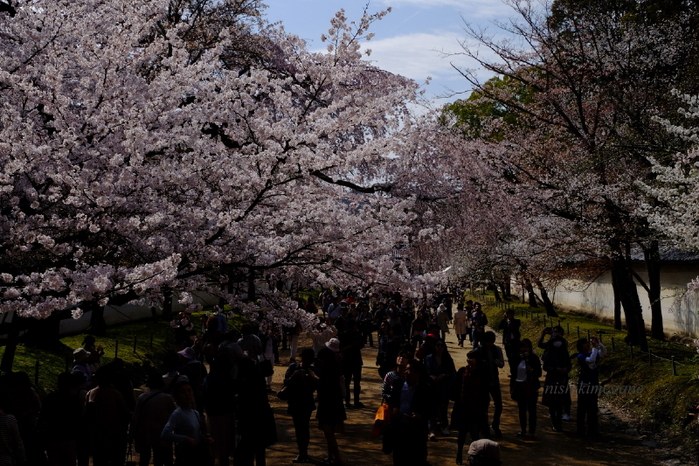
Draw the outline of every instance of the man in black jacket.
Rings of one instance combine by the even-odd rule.
[[[521,336],[520,330],[521,322],[520,320],[515,318],[513,309],[507,309],[502,320],[497,328],[502,331],[503,346],[507,357],[511,376],[515,373],[518,364],[520,359],[519,356]]]
[[[392,409],[391,430],[393,449],[393,460],[395,466],[403,466],[409,464],[417,466],[427,465],[427,453],[428,421],[435,412],[435,398],[432,387],[424,375],[425,371],[424,365],[420,361],[413,359],[408,364],[405,371],[405,382],[394,386],[388,406]]]

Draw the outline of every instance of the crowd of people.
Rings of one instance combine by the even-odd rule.
[[[0,386],[0,465],[89,465],[123,465],[132,452],[137,452],[140,465],[176,466],[241,465],[266,465],[266,449],[277,441],[274,415],[269,400],[272,395],[287,402],[298,450],[294,463],[313,462],[308,452],[314,415],[328,452],[323,464],[340,465],[344,462],[336,436],[342,432],[348,411],[382,403],[383,415],[379,427],[384,453],[392,454],[394,465],[427,465],[428,444],[458,430],[455,464],[501,465],[499,444],[494,440],[503,435],[499,424],[504,410],[500,370],[509,376],[509,396],[516,402],[520,428],[516,436],[534,436],[537,430],[537,405],[540,400],[549,410],[552,431],[559,432],[570,415],[571,403],[569,374],[574,364],[579,367],[576,428],[578,435],[598,435],[597,406],[598,365],[607,350],[597,339],[579,339],[572,352],[561,327],[545,328],[536,344],[544,353],[539,359],[530,340],[520,338],[520,321],[508,310],[497,325],[501,335],[501,347],[479,303],[460,299],[461,294],[441,293],[419,304],[396,293],[362,298],[353,293],[323,292],[317,304],[311,299],[299,303],[305,311],[319,316],[319,323],[307,332],[311,346],[299,349],[300,326],[280,330],[277,334],[262,335],[253,321],[236,330],[228,327],[228,319],[218,310],[202,319],[200,332],[188,313],[182,313],[172,322],[177,346],[163,357],[161,372],[151,371],[145,384],[146,391],[137,396],[122,360],[101,364],[102,350],[90,336],[74,352],[73,370],[59,375],[57,389],[41,400],[24,372],[5,375]],[[362,400],[363,347],[375,345],[382,400]],[[279,393],[273,390],[272,377],[281,342],[289,348],[289,361]],[[459,348],[465,347],[467,365],[458,368],[444,339],[453,328]],[[471,441],[464,455],[467,437]]]

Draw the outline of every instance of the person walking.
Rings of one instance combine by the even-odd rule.
[[[504,368],[504,359],[502,349],[495,344],[496,336],[493,331],[488,331],[483,334],[482,345],[473,350],[479,359],[479,366],[481,370],[483,378],[484,388],[488,393],[487,402],[488,406],[492,397],[494,408],[491,426],[489,426],[486,413],[485,423],[482,427],[483,436],[490,439],[490,427],[492,427],[496,437],[500,437],[502,434],[500,430],[500,423],[503,407],[499,375],[499,369]]]
[[[394,466],[401,466],[408,465],[423,466],[427,465],[427,443],[428,421],[433,415],[435,411],[435,396],[431,385],[424,378],[425,368],[420,361],[413,359],[408,362],[405,371],[405,380],[403,384],[397,384],[393,387],[392,394],[388,401],[389,407],[392,411],[390,433],[392,439],[393,461]]]
[[[308,449],[310,441],[310,423],[311,415],[315,408],[314,393],[319,379],[312,366],[315,359],[315,351],[311,348],[307,348],[301,351],[300,362],[291,363],[285,374],[284,385],[288,393],[288,413],[292,417],[299,453],[292,463],[310,463]]]
[[[458,346],[463,347],[464,341],[469,330],[468,327],[468,317],[467,313],[464,309],[463,305],[461,303],[457,305],[457,310],[453,316],[453,321],[454,331],[457,337],[458,342]]]
[[[540,383],[539,379],[542,374],[541,362],[539,358],[533,351],[532,344],[529,339],[522,339],[520,348],[519,360],[515,376],[511,378],[510,391],[512,399],[517,402],[520,426],[520,430],[516,435],[523,436],[529,434],[533,436],[536,430],[537,418],[536,408]]]
[[[320,350],[317,356],[316,373],[319,379],[317,383],[318,403],[316,414],[320,429],[323,433],[326,440],[328,457],[324,460],[324,464],[337,466],[342,464],[338,445],[335,433],[343,430],[343,424],[347,418],[343,403],[343,397],[340,384],[342,369],[334,351],[327,347]]]
[[[161,439],[162,431],[171,415],[177,407],[173,398],[170,394],[164,392],[165,382],[159,374],[152,374],[148,379],[145,385],[149,391],[140,395],[137,400],[134,414],[130,424],[129,437],[134,440],[134,447],[140,458],[138,466],[149,466],[152,452],[153,466],[172,466],[173,462],[172,449],[172,443]]]
[[[467,366],[460,368],[457,373],[451,392],[451,398],[454,402],[450,427],[458,431],[456,465],[463,465],[463,450],[467,434],[470,434],[472,442],[480,439],[480,429],[487,421],[487,400],[488,394],[479,365],[478,354],[472,351],[467,354]]]

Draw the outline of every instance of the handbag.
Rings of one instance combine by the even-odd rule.
[[[277,398],[283,401],[288,401],[289,399],[289,393],[290,391],[288,386],[284,385],[277,393]]]
[[[274,374],[274,370],[273,366],[272,361],[268,359],[264,356],[261,356],[265,359],[260,360],[258,364],[260,372],[263,377],[269,377],[273,375]]]
[[[375,416],[375,421],[372,429],[372,433],[371,438],[377,438],[381,436],[384,432],[386,427],[390,421],[391,413],[387,403],[383,403],[378,409]]]
[[[135,466],[139,463],[134,459],[133,450],[133,445],[130,441],[127,448],[125,466]]]

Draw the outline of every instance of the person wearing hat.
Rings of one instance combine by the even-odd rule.
[[[324,345],[335,353],[339,353],[340,351],[340,340],[336,338],[332,338]]]
[[[195,401],[195,407],[201,408],[203,405],[203,383],[207,374],[207,370],[204,364],[198,360],[197,355],[193,348],[187,347],[177,353],[179,356],[182,363],[179,372],[181,375],[186,376],[194,391]]]
[[[92,372],[89,365],[89,357],[92,354],[83,348],[78,348],[73,351],[73,366],[72,371],[78,371],[82,373],[85,377],[85,381],[81,388],[88,389],[92,387]]]
[[[312,341],[312,347],[316,355],[326,344],[330,339],[336,336],[338,332],[335,326],[331,323],[329,318],[325,318],[325,323],[318,322],[313,330],[311,330],[307,333]]]
[[[480,439],[471,443],[468,450],[468,464],[471,466],[497,466],[502,465],[500,451],[500,447],[497,442],[487,439]]]
[[[172,443],[161,439],[161,434],[172,413],[177,407],[173,398],[170,394],[163,392],[165,385],[163,378],[157,374],[151,374],[145,384],[149,391],[141,394],[137,400],[136,407],[129,428],[129,438],[133,440],[135,449],[140,454],[139,466],[148,466],[152,455],[154,466],[164,466],[172,464]]]

